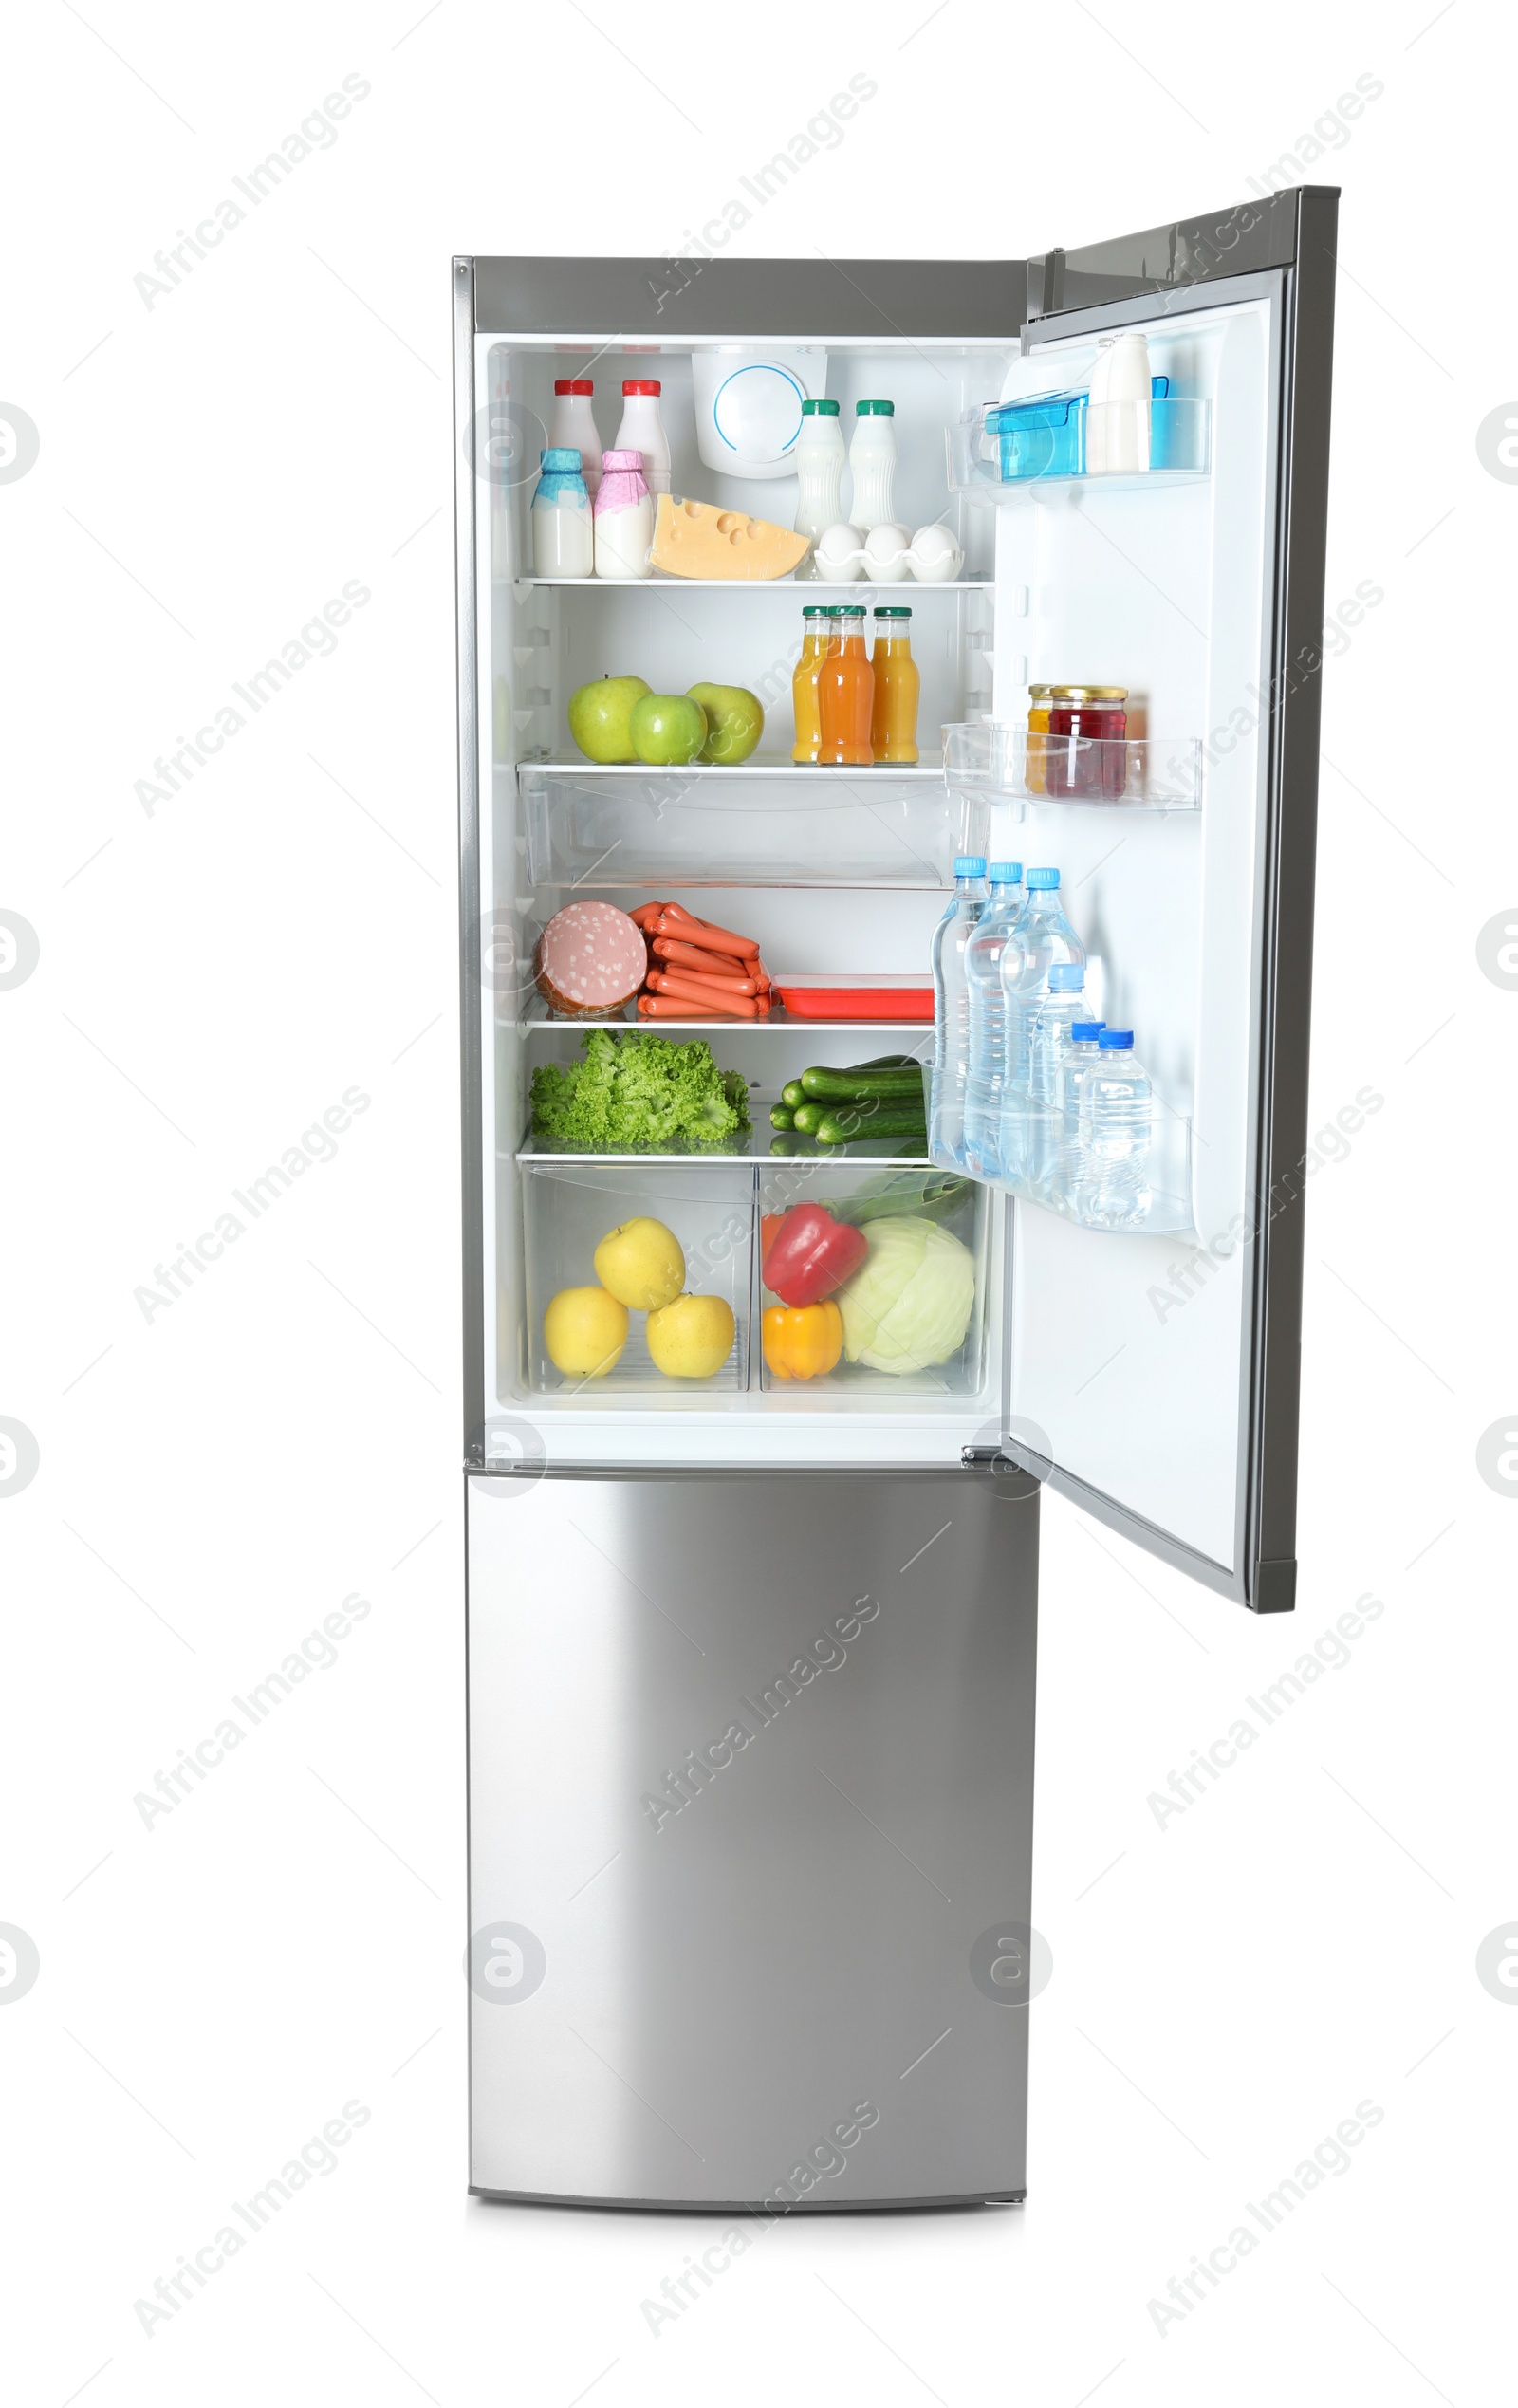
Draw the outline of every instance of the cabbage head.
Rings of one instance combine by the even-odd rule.
[[[949,1361],[959,1350],[970,1323],[975,1293],[974,1260],[969,1249],[957,1238],[924,1217],[903,1216],[870,1221],[864,1229],[869,1250],[865,1262],[834,1294],[842,1318],[844,1358],[892,1375],[908,1375]]]

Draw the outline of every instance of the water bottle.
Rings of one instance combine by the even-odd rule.
[[[1086,953],[1060,902],[1060,871],[1052,867],[1034,867],[1027,870],[1027,899],[1001,958],[1002,1006],[1005,1034],[1007,1108],[1003,1111],[999,1151],[1002,1177],[1009,1183],[1026,1183],[1027,1170],[1023,1140],[1031,1025],[1048,991],[1049,972],[1058,964],[1085,966]]]
[[[1134,1055],[1132,1031],[1103,1028],[1099,1036],[1099,1062],[1086,1071],[1081,1086],[1080,1167],[1074,1198],[1076,1216],[1085,1227],[1112,1230],[1140,1228],[1152,1209],[1152,1193],[1146,1174],[1152,1137],[1153,1100],[1150,1080]]]
[[[965,1166],[988,1181],[1000,1177],[999,1144],[1005,1055],[1005,1019],[1001,970],[1003,949],[1024,905],[1021,863],[994,861],[990,866],[990,898],[966,949],[965,961],[969,999],[969,1065],[965,1101]]]
[[[1051,1201],[1060,1167],[1063,1076],[1075,1024],[1089,1025],[1083,1018],[1089,1008],[1083,992],[1085,972],[1081,964],[1055,963],[1048,972],[1048,992],[1038,1007],[1030,1026],[1022,1104],[1021,1158],[1026,1189],[1041,1202]]]
[[[931,1081],[929,1152],[931,1159],[948,1170],[965,1167],[964,1120],[965,1087],[969,1065],[969,1015],[965,958],[967,944],[986,906],[987,895],[985,858],[962,855],[954,860],[955,895],[935,930],[931,949],[935,996],[935,1047]]]
[[[1056,1157],[1046,1200],[1062,1212],[1072,1214],[1082,1158],[1079,1139],[1081,1093],[1087,1069],[1100,1059],[1099,1036],[1105,1023],[1078,1020],[1072,1025],[1060,1070],[1056,1137]]]

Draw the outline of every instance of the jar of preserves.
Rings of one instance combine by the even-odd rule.
[[[1111,802],[1120,799],[1126,784],[1126,689],[1114,686],[1070,686],[1051,695],[1046,772],[1046,791],[1055,799]],[[1074,740],[1061,745],[1061,736]]]
[[[1064,691],[1046,683],[1033,683],[1028,687],[1029,706],[1027,723],[1027,738],[1025,753],[1025,788],[1029,795],[1041,795],[1046,792],[1045,774],[1046,749],[1043,739],[1048,732],[1050,701],[1053,695]]]

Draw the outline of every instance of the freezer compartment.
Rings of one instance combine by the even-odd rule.
[[[757,1379],[763,1391],[776,1398],[830,1397],[844,1408],[855,1398],[970,1397],[980,1393],[985,1378],[992,1205],[985,1186],[935,1171],[795,1160],[758,1173],[761,1245]],[[820,1228],[836,1266],[850,1241],[865,1250],[856,1269],[824,1299],[824,1310],[794,1306],[767,1284],[768,1257],[797,1231]],[[835,1238],[824,1220],[788,1217],[817,1207],[841,1228]],[[826,1306],[836,1308],[837,1322],[830,1328]]]
[[[1025,1952],[1029,1941],[1035,1687],[1037,1487],[955,1468],[939,1473],[730,1473],[469,1480],[471,2183],[484,2193],[668,2207],[747,2206],[762,2228],[776,2214],[1023,2195],[1030,1989]]]
[[[518,772],[527,874],[535,887],[652,891],[743,884],[917,890],[952,888],[965,806],[947,791],[936,757],[912,770],[812,769],[771,758],[734,769],[650,769],[567,763],[525,765]]]
[[[594,1403],[631,1393],[651,1398],[742,1393],[749,1385],[750,1286],[754,1215],[753,1173],[746,1163],[719,1160],[690,1165],[524,1160],[520,1166],[526,1287],[523,1337],[527,1386],[531,1393]],[[625,1306],[625,1336],[615,1353],[624,1307],[601,1293],[603,1279],[627,1300],[645,1277],[662,1292],[676,1277],[679,1257],[684,1302],[659,1316],[651,1345],[648,1308]],[[603,1240],[632,1222],[653,1222],[657,1228],[623,1237],[599,1273],[595,1256]],[[595,1291],[580,1305],[563,1304],[549,1320],[555,1298],[584,1289]]]
[[[944,728],[945,779],[963,799],[961,818],[969,834],[983,833],[984,824],[974,808],[978,800],[1005,803],[1051,802],[1170,812],[1198,810],[1202,796],[1202,743],[1196,736],[1125,740],[1039,733],[986,722]]]

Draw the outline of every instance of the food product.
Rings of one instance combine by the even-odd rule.
[[[953,1211],[970,1192],[972,1182],[961,1175],[937,1171],[924,1172],[894,1170],[886,1173],[848,1197],[834,1202],[835,1216],[863,1225],[870,1220],[900,1215],[914,1215],[940,1220]]]
[[[918,528],[914,534],[907,563],[917,581],[932,583],[948,582],[957,578],[964,562],[963,549],[950,529],[936,522]]]
[[[641,932],[625,913],[603,901],[578,901],[563,908],[548,921],[538,943],[534,965],[537,988],[556,1014],[568,1017],[602,1017],[620,1010],[636,995],[647,970],[647,947]]]
[[[650,547],[654,526],[654,505],[644,474],[640,451],[610,449],[603,454],[602,481],[593,507],[595,574],[602,579],[642,579],[651,575]]]
[[[766,1363],[776,1380],[808,1380],[831,1372],[839,1361],[842,1347],[842,1324],[839,1306],[830,1298],[797,1309],[781,1306],[766,1308],[761,1319],[762,1348]]]
[[[534,571],[539,578],[583,578],[593,574],[593,538],[591,503],[578,449],[550,446],[540,453],[541,475],[531,507]]]
[[[680,766],[694,760],[707,740],[708,721],[700,703],[686,696],[660,695],[649,693],[634,704],[629,722],[631,739],[637,758],[649,765]]]
[[[581,455],[583,472],[592,502],[601,483],[602,451],[592,410],[594,384],[591,379],[555,379],[553,406],[548,437],[551,446],[576,448]]]
[[[910,568],[912,539],[908,529],[899,523],[885,521],[871,528],[865,542],[864,576],[868,583],[878,583],[904,581]]]
[[[783,576],[794,569],[808,550],[808,539],[766,521],[713,505],[658,495],[651,555],[653,567],[672,575],[696,579],[768,580]]]
[[[833,620],[832,608],[824,605],[808,605],[803,611],[804,635],[801,655],[792,678],[794,735],[792,761],[807,765],[816,761],[820,752],[821,733],[817,688],[819,671],[828,646]]]
[[[736,1072],[721,1072],[704,1040],[674,1041],[636,1028],[618,1032],[597,1028],[581,1040],[584,1060],[568,1067],[545,1063],[534,1071],[531,1085],[532,1127],[537,1139],[605,1152],[679,1151],[722,1145],[749,1126],[747,1084]]]
[[[871,662],[874,683],[870,743],[876,763],[916,764],[918,759],[916,730],[921,676],[911,655],[911,609],[898,606],[879,606],[874,611],[875,639]]]
[[[623,1306],[645,1311],[657,1310],[674,1300],[684,1287],[685,1259],[680,1242],[667,1226],[652,1216],[637,1216],[612,1230],[597,1246],[593,1259],[597,1279]]]
[[[625,1346],[629,1326],[627,1307],[600,1285],[563,1289],[552,1298],[545,1313],[544,1341],[549,1359],[561,1372],[590,1378],[603,1377],[615,1366]]]
[[[1065,689],[1038,681],[1028,686],[1029,706],[1027,722],[1027,741],[1026,749],[1025,784],[1028,795],[1040,795],[1045,792],[1046,749],[1046,739],[1049,729],[1051,702],[1055,697],[1064,695]]]
[[[820,728],[819,762],[825,765],[867,766],[873,762],[870,734],[873,701],[873,671],[864,647],[864,611],[851,606],[834,611],[832,622],[834,633],[819,669],[818,687]]]
[[[766,716],[760,700],[749,689],[701,682],[687,690],[689,698],[704,709],[709,732],[699,757],[704,763],[727,767],[738,766],[754,752],[763,735]]]
[[[828,528],[838,523],[842,507],[842,479],[846,457],[840,419],[840,404],[836,399],[813,398],[802,402],[802,425],[793,454],[798,481],[798,495],[794,528],[815,545]],[[815,568],[803,567],[800,575],[816,574]]]
[[[920,1107],[865,1103],[854,1106],[839,1104],[822,1113],[814,1131],[820,1144],[830,1146],[863,1140],[890,1140],[895,1151],[907,1156],[927,1153],[927,1132],[925,1117]]]
[[[805,1097],[831,1102],[859,1102],[866,1101],[912,1102],[921,1107],[924,1098],[922,1065],[915,1060],[898,1060],[846,1068],[815,1065],[803,1071],[800,1083]]]
[[[651,691],[641,676],[606,676],[579,687],[570,696],[567,713],[569,732],[577,748],[600,764],[626,763],[636,759],[630,732],[630,715],[635,705]]]
[[[865,1262],[837,1292],[846,1359],[895,1376],[905,1376],[949,1361],[962,1345],[974,1304],[974,1262],[969,1249],[932,1220],[916,1216],[874,1219],[864,1227],[869,1249]]]
[[[785,1214],[764,1259],[764,1284],[788,1306],[812,1306],[831,1294],[864,1262],[869,1245],[862,1229],[837,1220],[822,1203],[809,1200],[798,1203]]]
[[[829,583],[853,582],[863,573],[865,534],[860,528],[848,522],[841,521],[826,528],[816,546],[815,564],[819,578]]]
[[[852,481],[851,521],[867,537],[874,528],[885,522],[894,524],[893,487],[897,457],[893,402],[887,399],[860,399],[856,404],[856,420],[848,455]]]
[[[668,494],[671,489],[671,453],[660,414],[661,381],[655,380],[629,380],[622,382],[623,408],[615,444],[620,451],[636,451],[639,455],[646,483],[651,495]]]
[[[777,1103],[770,1108],[770,1123],[773,1129],[783,1131],[793,1128],[793,1108],[783,1103]]]
[[[1114,686],[1070,686],[1057,691],[1051,701],[1046,740],[1046,785],[1049,797],[1114,801],[1121,798],[1126,783],[1126,689]]]
[[[670,1377],[694,1379],[711,1378],[726,1361],[734,1343],[736,1325],[732,1308],[723,1297],[682,1293],[661,1309],[650,1312],[645,1327],[649,1352],[657,1367]]]

